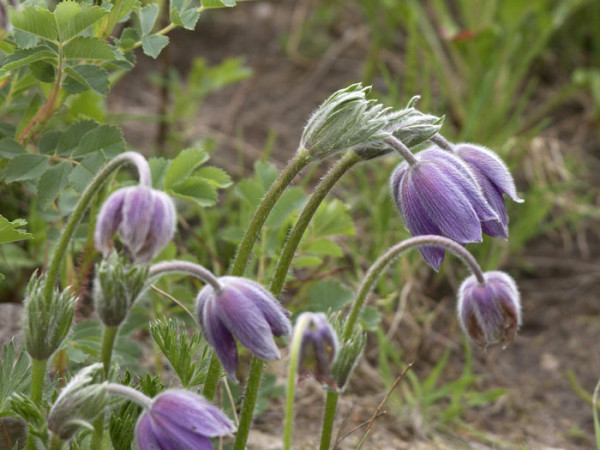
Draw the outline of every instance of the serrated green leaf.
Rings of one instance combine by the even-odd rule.
[[[142,36],[147,36],[153,29],[157,19],[159,11],[159,7],[158,4],[150,4],[145,6],[140,10],[139,14]]]
[[[329,239],[318,239],[312,241],[301,250],[304,252],[322,256],[326,256],[339,257],[343,256],[342,250],[338,244],[333,241]]]
[[[323,262],[322,258],[318,256],[313,256],[303,255],[305,256],[300,256],[295,259],[293,265],[296,268],[303,268],[316,267],[320,266]]]
[[[98,122],[90,120],[84,120],[75,123],[67,128],[60,138],[57,145],[57,154],[60,156],[69,156],[77,147],[85,134],[99,126]]]
[[[42,96],[37,92],[31,99],[27,108],[22,116],[16,131],[16,136],[20,135],[25,128],[29,126],[31,120],[37,113],[41,107],[42,103]],[[13,95],[17,95],[16,93]]]
[[[90,37],[76,37],[69,42],[64,48],[64,56],[68,59],[93,60],[111,60],[115,59],[115,55],[111,47],[102,40]]]
[[[381,314],[379,310],[373,306],[367,305],[363,309],[360,315],[360,321],[366,331],[370,331],[373,332],[377,330],[380,322],[381,322]]]
[[[165,174],[164,187],[166,190],[175,184],[181,182],[191,175],[196,168],[208,160],[209,156],[203,149],[188,148],[180,152],[174,160],[170,164]]]
[[[77,35],[81,32],[93,25],[108,13],[105,9],[97,6],[92,6],[82,3],[81,4],[74,1],[64,0],[56,6],[54,13],[60,34],[61,40],[65,42]]]
[[[151,173],[152,184],[155,189],[162,189],[164,182],[165,175],[169,164],[169,161],[165,158],[152,157],[148,159],[148,163],[150,167]]]
[[[342,308],[351,302],[354,297],[354,293],[350,288],[335,280],[324,280],[316,283],[310,288],[310,299],[306,307],[308,311],[319,312],[325,312],[330,309],[334,311]]]
[[[109,80],[107,71],[100,67],[93,65],[82,64],[72,67],[67,67],[64,71],[77,82],[100,95],[105,96],[109,93]]]
[[[203,179],[195,177],[190,177],[181,182],[177,183],[170,188],[168,192],[178,197],[189,200],[195,201],[200,207],[208,207],[216,204],[217,198],[217,193],[215,187],[214,187]]]
[[[10,71],[36,61],[45,60],[52,60],[56,61],[57,55],[45,46],[38,46],[38,47],[27,49],[17,50],[10,55],[5,59],[1,69],[4,71]]]
[[[229,175],[222,169],[211,166],[203,167],[198,170],[195,175],[203,178],[211,184],[218,188],[225,188],[231,186],[232,181]]]
[[[278,229],[289,219],[292,214],[303,206],[307,199],[307,197],[302,188],[298,187],[293,187],[285,190],[273,208],[266,222],[269,228]]]
[[[85,134],[82,139],[77,149],[73,152],[73,156],[78,156],[85,155],[103,150],[108,154],[119,154],[125,147],[125,143],[123,139],[122,133],[119,127],[111,125],[102,125]]]
[[[48,165],[48,160],[45,156],[37,154],[21,154],[23,155],[18,155],[11,159],[3,171],[4,175],[4,181],[7,183],[18,181],[24,181],[34,179],[40,176],[46,169]]]
[[[44,209],[50,205],[56,198],[62,189],[67,185],[72,168],[71,164],[67,162],[62,162],[47,170],[42,176],[39,181],[37,188],[38,203],[41,209]]]
[[[95,152],[85,157],[81,162],[81,164],[75,167],[69,176],[69,184],[78,192],[82,192],[87,186],[96,173],[103,167],[106,162],[106,158],[102,152]]]
[[[57,25],[55,21],[54,16],[50,11],[36,7],[30,6],[25,6],[20,10],[10,9],[10,16],[12,24],[15,29],[24,31],[50,41],[57,41]]]
[[[18,228],[25,226],[27,222],[23,219],[17,219],[11,222],[9,221],[0,214],[0,243],[5,243],[12,242],[29,239],[33,237],[32,233],[29,233]],[[2,384],[0,378],[0,393],[2,390]]]
[[[163,48],[167,46],[169,42],[169,37],[155,34],[143,37],[142,42],[142,48],[145,54],[155,59],[158,57]]]
[[[50,83],[54,81],[56,77],[56,69],[54,65],[48,62],[44,61],[35,61],[28,66],[33,75],[41,82]]]
[[[235,0],[202,0],[201,2],[202,6],[206,9],[217,8],[229,7],[233,7],[237,4]]]
[[[28,355],[22,349],[16,356],[14,341],[12,339],[8,345],[3,345],[2,352],[2,357],[0,360],[0,411],[5,410],[6,400],[14,393],[24,393],[29,383],[29,378],[28,374],[30,364]]]
[[[58,131],[50,131],[43,134],[40,138],[38,142],[38,149],[40,153],[45,154],[53,154],[55,150],[62,135],[62,133]]]
[[[21,49],[26,49],[35,47],[39,41],[38,37],[30,33],[16,29],[12,32],[17,46]]]
[[[17,155],[26,153],[26,152],[22,145],[15,140],[11,138],[4,138],[0,140],[0,156],[6,158],[12,158]]]
[[[190,30],[194,30],[199,19],[200,15],[196,8],[191,8],[181,13],[181,18],[183,22],[183,28]]]
[[[330,202],[324,203],[318,209],[313,219],[311,227],[313,232],[316,237],[323,237],[340,234],[345,234],[350,235],[354,234],[354,225],[351,217],[346,210],[349,208],[337,199]]]

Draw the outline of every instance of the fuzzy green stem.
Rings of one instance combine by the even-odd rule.
[[[221,372],[221,365],[219,360],[214,351],[213,351],[211,356],[208,370],[207,375],[203,389],[203,395],[206,399],[211,400],[213,399],[216,392]]]
[[[116,170],[122,165],[126,163],[132,163],[137,167],[141,185],[150,186],[150,171],[146,160],[139,154],[135,152],[125,152],[112,159],[93,179],[84,191],[68,221],[63,230],[58,242],[55,247],[50,260],[44,283],[43,292],[46,299],[49,303],[51,297],[60,267],[63,261],[68,245],[77,225],[83,216],[95,194],[102,186],[112,172]]]
[[[55,434],[54,433],[50,433],[50,440],[48,449],[51,450],[61,450],[63,447],[64,442]]]
[[[264,363],[262,359],[256,357],[252,357],[251,367],[245,392],[245,397],[240,417],[240,420],[236,437],[233,447],[233,450],[243,450],[246,448],[246,444],[251,426],[256,402],[258,396],[260,381],[262,374],[262,370]]]
[[[286,404],[284,426],[284,450],[289,450],[291,449],[294,400],[297,381],[297,377],[301,351],[302,338],[304,333],[310,322],[310,315],[304,314],[300,316],[295,326],[290,349],[290,358],[288,366],[288,380],[286,398]]]
[[[473,256],[463,246],[448,238],[435,235],[424,235],[410,238],[399,243],[387,250],[370,268],[363,280],[355,297],[351,311],[346,321],[343,337],[343,342],[346,342],[351,336],[356,323],[365,300],[371,289],[387,266],[404,252],[410,249],[421,246],[433,246],[442,247],[459,257],[473,273],[480,284],[485,284],[485,279],[482,270]]]
[[[144,394],[129,386],[124,385],[115,383],[108,383],[104,385],[104,390],[111,394],[117,395],[128,400],[133,402],[137,404],[145,409],[150,409],[153,400]]]
[[[169,273],[184,273],[195,277],[201,280],[205,283],[211,285],[216,292],[220,292],[222,290],[222,286],[215,275],[207,269],[202,266],[201,265],[185,261],[171,260],[173,261],[167,261],[155,264],[150,267],[148,275],[151,278],[160,276]]]
[[[243,275],[253,247],[261,229],[278,199],[294,178],[311,160],[310,156],[305,149],[300,149],[280,174],[268,191],[260,204],[257,208],[252,218],[238,249],[231,271],[231,276],[241,276]]]
[[[348,152],[341,158],[335,166],[331,168],[324,178],[320,182],[307,202],[288,237],[277,264],[270,286],[270,290],[275,296],[279,295],[283,287],[290,266],[296,251],[305,232],[312,218],[323,200],[327,194],[345,173],[362,159],[353,152]]]
[[[323,424],[319,450],[327,450],[329,449],[332,436],[334,420],[336,413],[338,399],[340,394],[336,391],[327,391],[324,413]]]
[[[44,380],[47,368],[47,360],[38,360],[34,358],[31,358],[31,372],[30,395],[31,400],[37,405],[41,405],[43,392]],[[26,445],[26,450],[36,450],[35,438],[32,433],[28,433]]]

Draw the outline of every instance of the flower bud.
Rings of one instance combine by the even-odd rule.
[[[106,257],[113,247],[113,236],[119,230],[121,240],[127,248],[135,262],[142,263],[148,262],[161,251],[172,238],[176,227],[176,211],[172,200],[166,193],[143,186],[133,186],[120,189],[111,194],[104,203],[98,216],[95,232],[95,246]]]
[[[349,379],[359,361],[366,344],[366,334],[362,331],[361,327],[355,327],[349,339],[341,343],[334,361],[331,368],[331,373],[338,391],[343,391],[346,386]],[[339,336],[343,336],[343,331],[345,326],[345,322],[340,313],[335,313],[330,316],[330,322],[333,326]]]
[[[316,380],[335,389],[335,382],[331,376],[331,366],[337,355],[339,345],[336,333],[332,326],[328,322],[324,313],[312,313],[308,312],[300,315],[297,323],[300,323],[303,316],[308,318],[309,322],[302,334],[300,352],[299,370],[301,379],[313,374]]]
[[[25,344],[27,351],[32,358],[42,361],[48,359],[58,348],[68,333],[70,329],[75,309],[77,298],[68,292],[68,288],[60,292],[55,289],[49,299],[44,298],[43,288],[45,277],[33,273],[25,293],[25,302],[23,323]]]
[[[246,278],[226,276],[217,279],[222,288],[218,291],[211,285],[207,285],[199,292],[196,303],[196,311],[206,339],[210,343],[230,377],[234,380],[238,364],[238,355],[235,337],[256,356],[264,360],[280,359],[280,354],[272,336],[280,337],[290,335],[291,327],[288,313],[272,295],[259,284]]]
[[[133,305],[147,287],[146,281],[148,277],[149,266],[143,265],[129,264],[115,252],[112,252],[108,258],[103,260],[97,265],[93,290],[93,298],[96,311],[103,323],[107,326],[118,326],[124,321]]]
[[[482,347],[498,343],[504,345],[512,342],[518,328],[521,324],[521,315],[520,294],[514,281],[508,274],[498,271],[492,271],[484,273],[485,283],[481,285],[473,274],[463,281],[459,291],[457,307],[459,321],[463,330],[473,342]]]
[[[372,100],[367,100],[366,96],[370,91],[371,87],[363,87],[359,82],[336,92],[329,97],[311,116],[302,134],[300,148],[305,149],[314,160],[321,160],[345,151],[364,149],[379,145],[389,132],[384,130],[388,122],[387,120],[389,109],[384,107]]]
[[[184,390],[167,390],[160,394],[151,401],[151,406],[139,417],[135,433],[139,450],[167,449],[188,450],[205,450],[214,449],[209,438],[224,436],[230,436],[237,429],[227,416],[216,407],[210,404],[200,396]]]
[[[108,401],[108,396],[103,385],[97,383],[102,379],[103,367],[102,363],[96,363],[81,370],[63,389],[50,410],[48,418],[48,428],[56,435],[64,441],[70,440],[82,426],[93,430],[91,423],[103,411]]]

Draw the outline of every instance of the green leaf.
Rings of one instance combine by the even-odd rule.
[[[142,48],[145,54],[155,59],[156,59],[164,47],[168,45],[169,41],[169,37],[155,34],[143,37],[142,42]]]
[[[33,75],[41,82],[50,83],[54,81],[56,77],[56,70],[55,66],[45,61],[36,61],[30,64],[29,68]]]
[[[162,189],[164,182],[165,174],[169,164],[169,161],[165,158],[152,157],[148,159],[148,163],[150,167],[151,173],[152,184],[155,189]]]
[[[378,309],[369,305],[364,307],[361,313],[360,317],[360,321],[366,331],[370,331],[373,332],[377,330],[381,319],[381,314]]]
[[[293,266],[296,268],[304,268],[315,267],[319,266],[323,263],[323,259],[318,256],[311,256],[303,255],[305,256],[300,256],[294,259]]]
[[[340,234],[345,234],[350,235],[354,234],[354,225],[351,216],[348,214],[346,205],[336,199],[330,202],[324,203],[320,206],[315,215],[312,222],[312,230],[315,236],[319,237],[323,237]]]
[[[40,138],[38,142],[38,149],[40,153],[45,154],[53,154],[56,149],[59,140],[62,135],[62,133],[58,131],[50,131],[43,134]]]
[[[107,14],[106,10],[97,6],[91,6],[84,3],[78,3],[74,1],[62,0],[56,7],[54,13],[60,33],[61,40],[65,42],[90,27]]]
[[[270,229],[278,229],[297,211],[303,206],[307,199],[307,197],[302,188],[298,187],[293,187],[285,190],[282,194],[280,198],[274,206],[266,222]]]
[[[180,11],[174,8],[170,9],[170,18],[173,23],[186,29],[190,30],[194,30],[200,15],[196,8],[191,8],[184,11]]]
[[[42,103],[42,96],[37,92],[31,99],[27,108],[22,116],[16,131],[16,136],[20,135],[25,128],[29,126],[31,120],[38,112],[41,107]]]
[[[204,207],[213,206],[217,200],[217,195],[215,187],[214,187],[202,178],[194,177],[190,177],[181,182],[177,183],[170,188],[167,192],[184,199],[195,201],[199,206]]]
[[[72,67],[68,67],[65,69],[66,73],[78,83],[95,92],[100,95],[105,96],[109,93],[109,80],[107,71],[95,65],[89,65],[83,64]]]
[[[70,41],[64,48],[64,52],[65,58],[70,59],[97,60],[111,60],[115,59],[115,55],[111,47],[102,40],[90,37],[77,37]]]
[[[106,162],[106,158],[102,152],[95,152],[85,157],[81,162],[82,163],[74,168],[69,176],[69,182],[75,191],[82,192],[87,186],[97,172],[103,167]]]
[[[13,27],[18,30],[21,30],[50,41],[57,41],[57,27],[54,16],[50,11],[36,7],[30,6],[25,6],[20,10],[10,9],[10,16]]]
[[[201,2],[202,6],[206,9],[214,8],[233,7],[237,4],[235,0],[202,0]]]
[[[203,178],[208,182],[218,188],[226,188],[232,185],[232,181],[229,175],[222,169],[215,167],[209,166],[207,167],[202,167],[196,172],[196,176]]]
[[[67,162],[62,162],[47,170],[41,177],[37,187],[38,202],[41,209],[46,209],[56,198],[62,189],[68,184],[69,178],[72,168],[71,164]]]
[[[15,140],[11,138],[4,138],[0,140],[0,156],[6,158],[12,158],[17,155],[26,153],[26,152],[22,145]]]
[[[310,290],[310,299],[306,307],[309,310],[315,312],[325,312],[330,309],[335,311],[342,308],[351,302],[354,296],[354,294],[352,290],[338,281],[334,280],[325,280],[315,283]]]
[[[119,127],[112,125],[102,125],[85,134],[82,139],[77,149],[73,152],[73,156],[79,156],[88,154],[103,150],[108,154],[119,154],[125,147],[125,143],[123,139],[122,133]]]
[[[4,71],[9,71],[31,63],[36,61],[45,60],[52,60],[56,61],[57,55],[45,46],[39,46],[34,48],[19,50],[17,50],[11,54],[5,59],[1,69]]]
[[[48,160],[45,156],[37,154],[21,154],[23,155],[18,155],[11,159],[4,170],[4,181],[7,183],[18,181],[24,181],[34,179],[40,176],[46,169],[48,165]]]
[[[203,149],[189,148],[180,152],[174,160],[170,164],[165,174],[164,188],[167,189],[189,177],[196,168],[208,160],[209,156]]]
[[[18,229],[19,228],[25,226],[27,222],[23,219],[17,219],[11,222],[9,221],[0,214],[0,243],[5,243],[29,239],[33,237],[31,233]],[[0,392],[1,392],[3,383],[2,383],[0,378]]]
[[[98,122],[90,120],[83,120],[75,123],[68,128],[62,135],[57,144],[57,154],[60,156],[69,156],[76,149],[84,135],[93,129],[97,128],[99,126]]]
[[[139,14],[142,36],[147,36],[153,29],[157,19],[159,11],[159,7],[158,4],[150,4],[145,6],[140,10]]]
[[[14,342],[12,339],[8,345],[3,345],[2,352],[2,357],[0,360],[0,411],[5,409],[6,400],[14,393],[24,393],[29,383],[29,368],[30,364],[28,355],[22,350],[15,355],[15,349]]]
[[[338,244],[333,241],[329,239],[324,238],[311,241],[308,245],[301,250],[304,252],[322,256],[326,256],[339,257],[343,256],[342,251]]]

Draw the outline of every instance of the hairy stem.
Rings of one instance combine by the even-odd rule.
[[[409,165],[415,165],[418,161],[417,159],[408,147],[398,139],[392,135],[390,135],[384,139],[384,142],[390,146],[396,151],[407,161]]]
[[[329,449],[332,436],[333,426],[336,413],[338,399],[340,394],[336,391],[327,391],[326,400],[324,411],[323,424],[319,449],[322,450],[327,450]]]
[[[216,292],[221,292],[222,287],[217,277],[207,269],[200,265],[191,262],[174,260],[175,261],[168,261],[155,264],[150,267],[148,274],[150,278],[162,275],[168,273],[185,273],[194,276],[213,287]]]
[[[254,408],[257,400],[262,370],[264,363],[260,358],[252,357],[251,367],[245,392],[245,397],[240,417],[240,420],[233,448],[233,450],[243,450],[246,448],[246,444],[252,422],[254,412]]]
[[[114,394],[132,401],[145,409],[149,409],[152,404],[152,399],[151,399],[142,393],[131,387],[124,385],[116,383],[107,383],[104,387],[105,390],[111,394]]]

